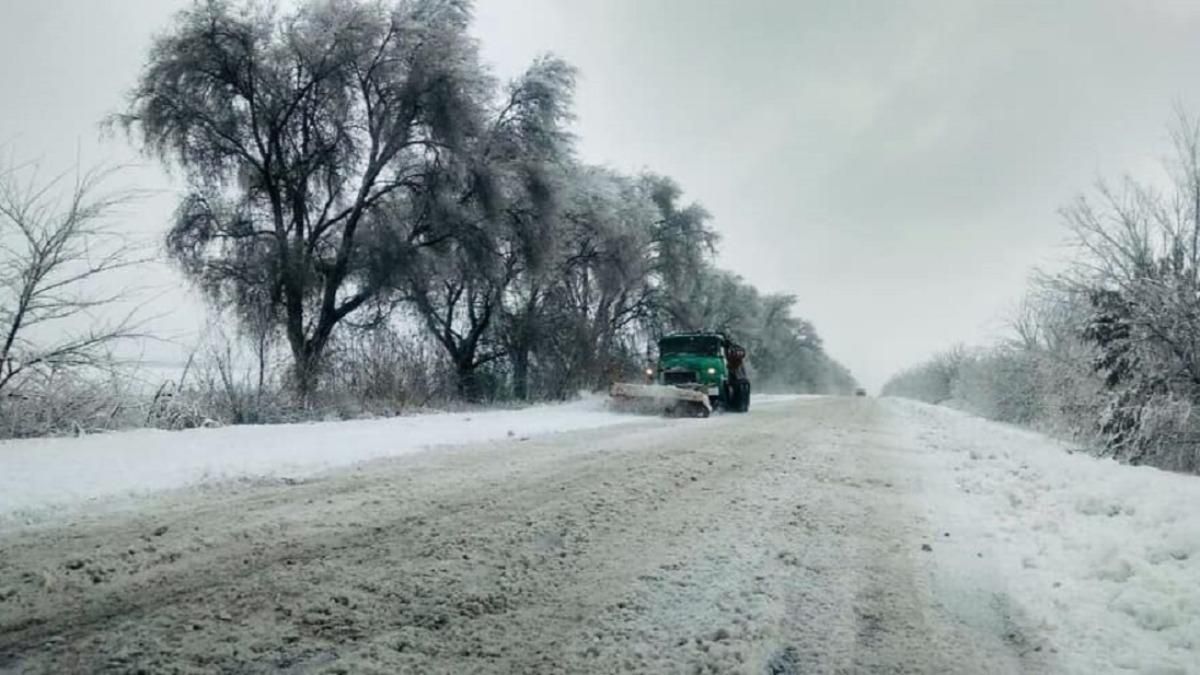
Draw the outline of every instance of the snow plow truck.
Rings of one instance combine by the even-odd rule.
[[[645,383],[615,383],[610,390],[611,399],[617,409],[706,417],[718,409],[733,412],[749,411],[751,389],[745,366],[746,351],[720,332],[674,333],[658,340],[658,360],[647,366]]]

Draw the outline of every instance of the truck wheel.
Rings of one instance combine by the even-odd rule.
[[[726,412],[736,412],[738,407],[737,392],[735,384],[731,382],[726,382],[720,386],[720,397],[721,409]]]
[[[747,381],[741,381],[731,385],[731,389],[734,393],[731,409],[736,412],[743,413],[748,412],[750,405],[750,383]]]

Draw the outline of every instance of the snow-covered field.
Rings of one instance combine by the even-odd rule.
[[[516,438],[525,439],[557,432],[589,429],[642,421],[646,418],[608,411],[603,397],[595,396],[564,404],[534,406],[526,409],[424,414],[375,420],[275,425],[253,425],[179,431],[140,430],[72,438],[47,438],[0,442],[0,519],[99,498],[128,496],[198,484],[236,479],[305,478],[329,469],[385,457],[394,457],[434,448]],[[754,405],[767,405],[795,400],[795,395],[759,395]]]
[[[933,530],[936,589],[947,601],[1005,602],[1037,631],[1044,645],[1062,654],[1064,668],[1075,673],[1200,673],[1200,477],[1175,474],[1145,467],[1132,467],[1087,455],[1035,433],[978,419],[955,411],[899,400],[888,400],[912,437],[913,459],[925,477],[923,501]]]
[[[0,517],[98,498],[133,495],[203,483],[246,478],[304,478],[328,469],[383,457],[399,456],[442,446],[531,437],[568,430],[579,430],[636,422],[639,418],[607,411],[601,398],[590,398],[566,404],[537,406],[524,409],[452,413],[434,413],[382,419],[299,424],[235,426],[181,431],[138,430],[73,438],[47,438],[0,442]]]

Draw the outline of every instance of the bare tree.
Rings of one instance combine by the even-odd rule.
[[[655,220],[654,206],[636,181],[599,167],[582,167],[576,173],[567,202],[560,233],[561,259],[556,266],[554,283],[547,293],[548,322],[554,326],[555,367],[563,374],[560,385],[572,391],[579,387],[596,387],[609,383],[620,365],[618,355],[629,350],[623,342],[639,321],[649,318],[653,310],[650,247],[651,225]]]
[[[1098,349],[1094,365],[1112,396],[1111,411],[1100,424],[1114,452],[1131,462],[1154,461],[1160,465],[1192,470],[1200,464],[1200,424],[1191,413],[1180,417],[1178,435],[1167,434],[1161,425],[1149,425],[1146,421],[1179,400],[1190,406],[1200,404],[1200,154],[1200,124],[1180,112],[1172,129],[1175,155],[1166,167],[1172,180],[1163,190],[1126,179],[1119,189],[1100,185],[1097,199],[1081,198],[1064,213],[1081,253],[1073,270],[1057,279],[1062,289],[1088,300],[1090,312],[1081,331],[1083,338]],[[1169,461],[1153,458],[1170,454],[1177,458]]]
[[[277,313],[294,360],[297,388],[305,397],[314,388],[321,361],[336,325],[389,290],[403,262],[388,254],[432,243],[443,235],[428,228],[441,221],[409,209],[408,195],[455,164],[455,150],[479,123],[479,100],[490,92],[490,80],[478,62],[474,39],[467,33],[471,4],[464,0],[400,0],[396,2],[304,2],[285,15],[265,0],[238,2],[207,0],[179,14],[170,30],[157,40],[130,100],[130,110],[116,121],[138,135],[146,150],[185,170],[189,188],[167,242],[189,274],[221,302],[259,296],[241,292],[247,287],[264,288]]]
[[[711,287],[712,277],[711,268],[719,237],[709,224],[711,217],[697,202],[686,206],[678,204],[682,194],[682,188],[671,178],[651,173],[646,173],[639,177],[639,183],[656,209],[657,217],[649,226],[650,232],[649,251],[657,313],[662,315],[655,321],[675,329],[692,329],[705,327],[707,309],[698,308],[694,301]]]
[[[0,169],[0,359],[0,395],[18,395],[23,385],[40,375],[76,369],[94,369],[109,365],[108,352],[115,342],[138,335],[132,311],[110,316],[120,303],[129,299],[128,289],[114,286],[104,289],[114,271],[140,263],[137,247],[118,231],[111,216],[138,195],[128,191],[104,191],[105,183],[113,177],[114,170],[96,170],[39,181],[35,166]]]
[[[1090,443],[1124,461],[1190,471],[1200,469],[1200,121],[1180,112],[1170,129],[1175,151],[1165,166],[1169,181],[1155,183],[1134,181],[1100,182],[1092,192],[1077,199],[1062,212],[1077,252],[1064,272],[1035,275],[1033,287],[1010,323],[1013,338],[1000,345],[967,353],[963,359],[946,353],[890,379],[884,391],[937,402],[949,391],[956,403],[995,419],[1040,426]]]
[[[408,296],[433,337],[454,364],[459,395],[470,401],[480,401],[484,394],[478,375],[479,368],[504,356],[503,346],[494,337],[494,328],[501,301],[503,289],[511,279],[511,272],[479,271],[480,262],[462,251],[455,251],[446,258],[435,259],[433,268],[418,267],[419,272],[411,276]]]
[[[451,234],[442,246],[416,252],[407,268],[407,298],[455,366],[460,394],[474,400],[482,395],[477,369],[502,357],[509,356],[514,372],[514,389],[520,399],[527,396],[527,359],[532,348],[544,279],[559,249],[556,240],[563,167],[570,159],[572,138],[565,130],[574,83],[574,69],[559,59],[543,56],[507,87],[507,94],[491,109],[485,129],[462,145],[471,170],[432,182],[424,197],[430,208],[419,208],[450,220],[436,228]],[[437,204],[456,203],[457,209],[438,208]]]

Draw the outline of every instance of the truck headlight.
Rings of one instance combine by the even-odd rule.
[[[646,375],[651,376],[653,376],[655,372],[653,368],[647,368],[645,371]]]
[[[715,375],[717,371],[714,367],[711,367],[707,369],[707,373],[710,375]]]

